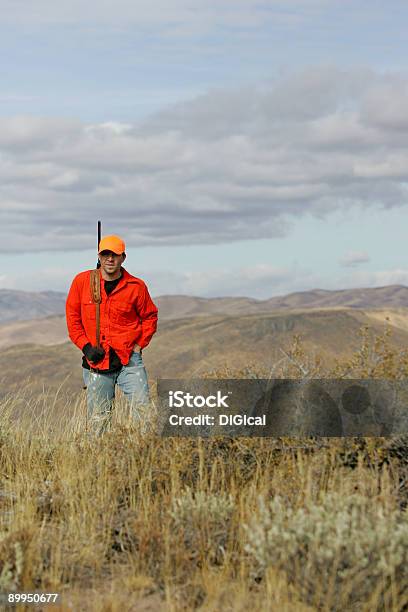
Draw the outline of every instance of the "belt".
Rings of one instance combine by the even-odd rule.
[[[105,370],[97,368],[90,368],[90,371],[95,372],[99,374],[112,374],[120,371],[123,367],[123,364],[121,367],[116,370],[110,371]]]

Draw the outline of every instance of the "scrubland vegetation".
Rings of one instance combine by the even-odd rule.
[[[37,410],[39,399],[22,396],[2,399],[0,429],[0,590],[59,592],[62,597],[59,609],[120,611],[135,610],[257,610],[301,611],[312,610],[408,610],[408,438],[243,439],[161,439],[152,428],[143,434],[128,422],[123,398],[118,399],[111,430],[99,439],[87,435],[84,400],[67,402],[64,413],[55,418],[52,398],[41,399],[44,410]],[[207,373],[219,377],[331,377],[404,379],[408,374],[408,354],[389,347],[390,331],[387,327],[382,337],[373,337],[368,328],[362,329],[361,346],[351,359],[327,370],[318,355],[306,355],[298,337],[285,351],[273,371],[256,371],[248,367]]]

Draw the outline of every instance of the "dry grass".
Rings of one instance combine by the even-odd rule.
[[[0,590],[59,592],[63,595],[60,609],[107,611],[218,610],[300,611],[313,610],[403,610],[408,604],[407,580],[408,542],[403,534],[393,550],[388,550],[387,525],[408,525],[407,501],[408,453],[403,441],[374,438],[340,440],[238,439],[162,439],[153,432],[143,434],[128,421],[123,399],[118,400],[112,430],[99,439],[87,436],[84,399],[73,405],[67,402],[65,415],[55,416],[52,396],[24,397],[24,391],[1,402],[0,443]],[[218,370],[217,376],[353,377],[406,378],[408,371],[407,355],[390,348],[388,327],[381,338],[371,338],[368,328],[362,331],[362,346],[348,363],[338,363],[333,371],[325,371],[320,358],[306,355],[297,337],[272,372]],[[330,562],[330,530],[337,512],[325,506],[333,497],[359,500],[353,515],[366,531],[356,532],[362,555],[369,554],[360,571],[360,558],[350,556],[350,547],[336,548],[335,563]],[[279,533],[274,533],[273,515],[266,509],[272,500],[280,500]],[[313,533],[327,529],[327,543],[316,548]],[[327,545],[327,564],[323,572],[317,553]],[[379,508],[364,521],[357,512],[367,512],[367,508]],[[381,527],[383,540],[376,540],[376,520]],[[393,572],[380,568],[382,555]],[[258,524],[261,538],[250,538]],[[371,587],[368,592],[358,586],[363,582]],[[283,543],[288,532],[287,550]],[[264,548],[266,540],[274,547]]]

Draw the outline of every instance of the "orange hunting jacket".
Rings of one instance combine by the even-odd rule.
[[[105,357],[95,365],[88,361],[89,365],[100,370],[109,369],[109,347],[112,347],[119,357],[124,366],[128,363],[135,345],[139,345],[143,349],[148,345],[157,328],[158,310],[150,296],[146,285],[142,280],[131,275],[122,267],[122,277],[117,285],[110,294],[106,295],[103,279],[99,268],[101,284],[100,325],[100,343],[105,352]],[[66,318],[69,337],[80,350],[89,342],[96,347],[96,306],[92,300],[90,286],[90,269],[78,274],[73,281],[66,300]]]

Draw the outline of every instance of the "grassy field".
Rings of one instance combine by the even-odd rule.
[[[123,398],[118,398],[111,430],[99,439],[88,436],[83,397],[66,405],[66,413],[55,418],[52,396],[31,397],[21,390],[1,400],[0,443],[0,593],[11,590],[61,593],[60,610],[120,611],[225,610],[289,611],[324,610],[408,610],[408,449],[404,438],[292,439],[162,439],[152,430],[143,434],[129,422]],[[390,346],[390,330],[374,339],[363,329],[360,349],[346,362],[340,362],[328,371],[318,356],[308,357],[297,338],[273,372],[232,370],[208,372],[206,376],[241,377],[290,377],[407,378],[408,355]]]

